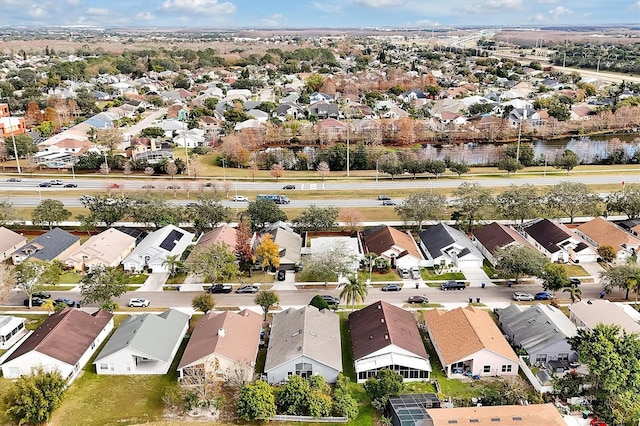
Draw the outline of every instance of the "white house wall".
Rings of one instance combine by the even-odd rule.
[[[479,351],[461,359],[453,363],[454,364],[458,362],[467,362],[471,361],[471,373],[482,377],[497,376],[512,376],[517,375],[519,366],[517,361],[511,360],[497,353],[487,349],[483,349]],[[445,366],[448,378],[456,377],[452,370],[451,364]],[[511,372],[502,372],[502,365],[511,365]],[[488,365],[490,366],[489,372],[484,372],[484,366]]]
[[[316,374],[318,373],[323,376],[328,383],[336,383],[338,375],[341,371],[318,362],[306,356],[299,356],[268,371],[266,371],[267,377],[267,381],[272,384],[283,382],[289,375],[294,375],[296,370],[295,369],[297,363],[308,363],[312,364],[312,374]]]
[[[379,369],[394,365],[401,365],[410,368],[419,370],[428,371],[430,376],[432,369],[429,360],[419,356],[395,345],[389,345],[364,357],[354,360],[356,375],[357,378],[359,373],[375,369]],[[403,381],[424,381],[424,378],[411,379],[407,378]],[[358,384],[367,380],[358,378]]]
[[[73,372],[73,366],[70,365],[48,356],[35,351],[31,351],[17,358],[3,364],[2,367],[3,378],[16,379],[23,375],[31,375],[36,369],[41,368],[46,372],[59,371],[63,378],[69,377]]]

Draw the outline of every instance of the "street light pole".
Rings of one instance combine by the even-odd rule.
[[[347,177],[351,176],[350,175],[350,145],[349,132],[350,128],[348,120],[347,123],[347,128],[346,149],[346,165]]]
[[[183,122],[183,141],[185,149],[185,163],[188,177],[189,175],[190,177],[189,159],[187,147],[186,134],[186,124],[184,120]]]
[[[13,132],[11,136],[12,140],[14,153],[16,161],[17,168],[18,174],[21,174],[21,169],[19,161],[19,157],[16,146],[15,138]]]
[[[107,155],[106,151],[103,152],[104,156],[105,164],[105,168],[106,174],[109,174],[109,167],[108,162]]]

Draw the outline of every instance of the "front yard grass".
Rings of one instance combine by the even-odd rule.
[[[465,280],[466,278],[462,272],[447,272],[438,274],[431,268],[425,268],[421,270],[422,278],[426,281],[443,281],[454,280],[458,281],[461,280]]]
[[[574,264],[561,264],[564,269],[569,277],[586,277],[591,275],[582,267],[582,266]]]
[[[60,284],[77,284],[81,282],[82,277],[78,274],[74,272],[69,272],[62,274],[60,277]]]
[[[391,270],[383,274],[373,271],[371,274],[371,282],[383,282],[398,281],[402,279],[398,275],[395,271]],[[358,271],[358,279],[363,282],[366,282],[369,278],[369,271]]]
[[[128,284],[140,284],[140,285],[145,283],[148,277],[148,275],[144,274],[136,274],[129,276],[127,279]]]
[[[182,272],[169,277],[166,282],[166,284],[174,284],[172,285],[179,284],[183,284],[188,274],[183,272]]]

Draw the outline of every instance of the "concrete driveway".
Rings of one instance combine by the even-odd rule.
[[[163,291],[163,287],[169,277],[170,273],[151,273],[143,285],[135,291]]]

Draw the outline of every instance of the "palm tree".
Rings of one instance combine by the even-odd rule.
[[[340,300],[345,299],[347,305],[351,304],[352,310],[353,312],[356,302],[363,302],[368,292],[366,284],[358,279],[357,275],[352,275],[347,283],[341,284],[342,290],[340,294]]]
[[[581,299],[582,289],[577,286],[573,285],[574,286],[567,287],[563,289],[563,292],[568,292],[572,305],[576,300],[576,299],[581,301]]]
[[[162,264],[167,266],[170,272],[170,276],[172,276],[176,275],[178,269],[181,265],[180,255],[169,255]]]

